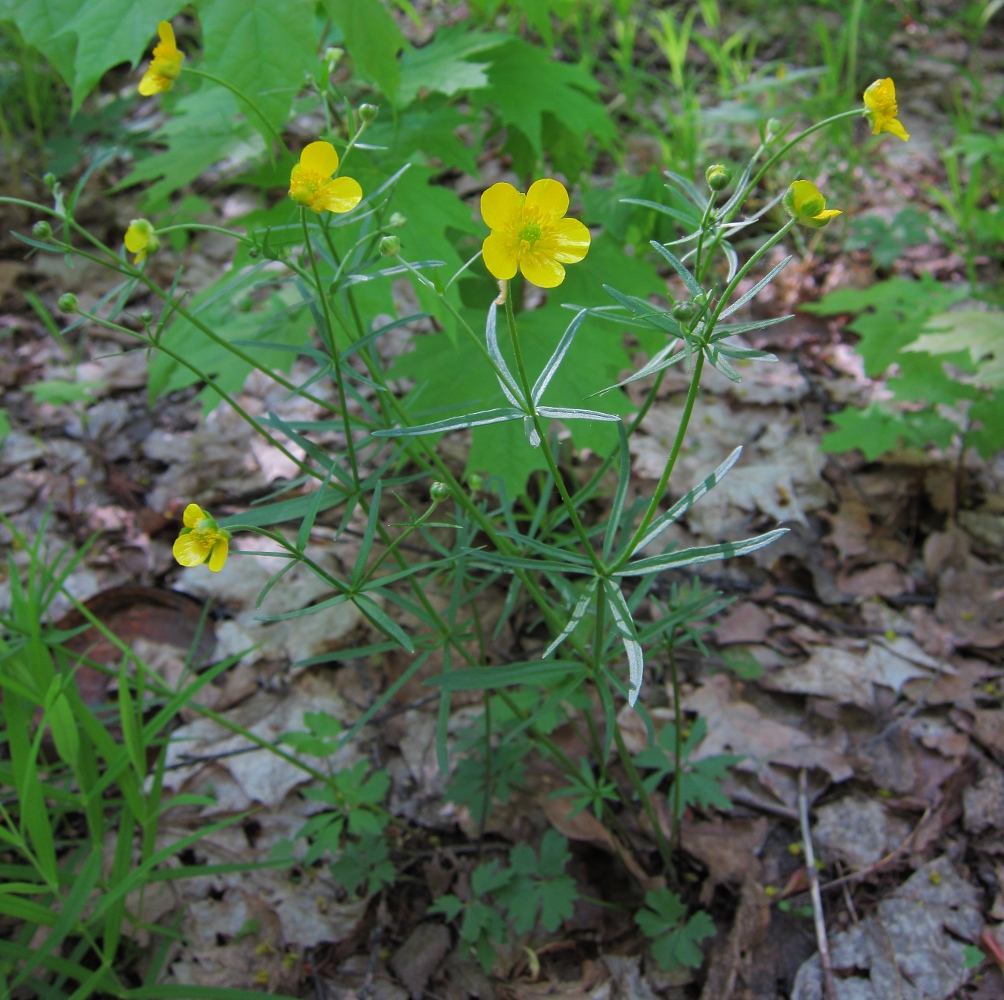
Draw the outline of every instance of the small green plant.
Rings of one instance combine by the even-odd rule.
[[[460,920],[461,943],[471,949],[486,971],[490,971],[495,959],[495,945],[508,941],[508,923],[519,936],[529,934],[538,923],[548,932],[555,932],[563,920],[572,915],[578,894],[574,880],[564,871],[570,858],[567,839],[550,829],[544,834],[538,855],[529,844],[521,843],[511,851],[509,866],[503,868],[497,861],[479,864],[472,873],[470,880],[470,897],[466,903],[453,894],[441,896],[430,909],[445,916],[448,921]]]
[[[645,898],[645,907],[636,913],[635,920],[642,931],[650,940],[651,951],[661,969],[668,970],[683,966],[695,968],[702,964],[704,956],[699,946],[701,942],[715,933],[715,927],[709,915],[700,910],[687,919],[687,908],[678,895],[665,887],[647,891]]]

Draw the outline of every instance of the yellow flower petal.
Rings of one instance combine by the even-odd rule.
[[[556,260],[562,263],[576,263],[584,259],[590,247],[591,237],[589,230],[581,221],[573,218],[562,218],[553,223],[549,228],[548,246],[553,247],[553,253]]]
[[[303,169],[320,174],[324,179],[332,176],[338,168],[339,158],[336,150],[331,144],[325,141],[316,141],[309,144],[301,151],[299,163]]]
[[[189,533],[180,536],[175,540],[172,551],[175,559],[183,566],[190,567],[198,566],[205,562],[212,550],[212,545],[208,545],[200,536],[194,533]]]
[[[566,189],[560,182],[553,179],[544,178],[537,181],[532,184],[527,193],[523,208],[525,214],[534,213],[534,217],[541,222],[555,221],[563,217],[568,210],[569,202],[569,197]]]
[[[541,288],[552,288],[561,284],[565,276],[565,269],[555,258],[546,253],[531,253],[523,256],[520,260],[520,270],[526,279]]]
[[[173,80],[156,73],[151,69],[148,69],[142,78],[138,87],[138,92],[143,96],[150,96],[170,90],[173,86]]]
[[[498,232],[493,232],[483,241],[483,260],[488,271],[497,279],[506,280],[513,278],[517,272],[518,264],[518,240]]]
[[[161,21],[158,25],[158,34],[162,44],[168,49],[177,51],[177,47],[175,35],[171,23],[167,21]]]
[[[910,136],[898,118],[893,118],[884,122],[880,131],[888,132],[898,137],[904,141],[909,140]]]
[[[208,516],[204,512],[196,503],[191,503],[185,507],[183,515],[183,523],[186,528],[194,529],[203,520]]]
[[[131,253],[139,253],[145,250],[149,244],[150,232],[144,227],[140,226],[133,222],[128,228],[124,237],[124,243],[127,250]]]
[[[213,572],[219,572],[223,567],[228,555],[228,539],[222,536],[213,546],[211,556],[209,562],[209,569]]]
[[[524,198],[512,185],[505,182],[499,182],[488,188],[481,196],[480,204],[482,216],[488,227],[494,231],[513,231],[518,227],[520,220],[520,211]],[[508,276],[512,277],[516,270]]]
[[[343,176],[334,178],[323,185],[318,191],[315,200],[315,204],[322,205],[325,210],[335,213],[344,213],[350,211],[358,205],[362,197],[362,189],[358,182],[351,177]]]

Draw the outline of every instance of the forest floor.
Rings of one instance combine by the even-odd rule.
[[[330,765],[337,770],[365,759],[387,771],[401,879],[376,898],[352,899],[320,869],[284,866],[158,885],[144,897],[142,919],[151,923],[180,908],[183,937],[169,964],[176,982],[245,987],[323,998],[532,998],[815,998],[821,996],[799,816],[798,771],[809,768],[813,845],[825,864],[823,902],[841,997],[1004,998],[1004,634],[1004,459],[905,449],[869,463],[857,452],[834,457],[818,450],[829,412],[882,397],[884,384],[865,377],[844,317],[821,318],[798,309],[832,290],[869,285],[876,277],[867,254],[804,252],[757,302],[757,316],[797,315],[750,341],[779,355],[778,364],[746,368],[741,386],[711,373],[670,490],[674,498],[694,486],[740,442],[744,455],[731,476],[683,520],[674,539],[684,545],[737,536],[753,522],[784,523],[790,533],[756,556],[703,567],[698,578],[737,600],[713,621],[708,654],[682,658],[684,707],[708,723],[698,756],[732,753],[744,757],[725,784],[733,811],[686,817],[681,830],[687,877],[719,928],[703,969],[664,974],[642,957],[644,940],[626,913],[589,902],[622,897],[624,869],[647,879],[654,845],[640,827],[622,844],[587,810],[570,816],[571,799],[550,797],[557,775],[537,762],[483,830],[468,811],[447,800],[435,750],[436,695],[421,682],[441,669],[434,657]],[[192,500],[220,514],[237,513],[293,475],[293,465],[221,405],[204,418],[194,390],[148,400],[145,353],[96,329],[62,343],[52,337],[24,292],[50,306],[66,291],[92,302],[111,286],[105,275],[44,255],[26,256],[6,238],[0,268],[0,400],[12,427],[0,450],[0,511],[29,539],[45,524],[47,544],[87,550],[65,585],[172,685],[193,669],[241,653],[238,663],[202,692],[204,703],[269,741],[304,727],[304,712],[324,711],[350,726],[409,665],[402,651],[339,661],[336,652],[379,640],[350,603],[293,621],[262,623],[259,614],[297,610],[319,600],[321,584],[295,568],[257,610],[254,598],[273,570],[250,539],[219,574],[177,567],[170,553],[181,511]],[[301,794],[309,778],[295,766],[194,714],[173,735],[164,784],[172,792],[212,793],[216,804],[171,810],[158,837],[166,844],[217,818],[246,813],[245,820],[202,839],[193,856],[210,863],[259,862],[295,835],[315,806]],[[571,839],[582,900],[558,932],[501,953],[492,979],[455,945],[444,925],[424,919],[429,901],[462,885],[480,858],[550,826]],[[926,94],[944,80],[933,71],[912,81],[900,111],[915,137],[860,180],[862,207],[893,214],[939,180],[940,114]],[[634,487],[659,478],[682,407],[686,378],[668,377],[633,449]],[[166,248],[151,264],[166,276],[182,263],[193,286],[212,282],[229,259],[229,247],[209,233],[177,253]],[[323,411],[252,374],[237,397],[247,412],[311,420]],[[914,247],[894,267],[895,273],[962,282],[962,262],[937,242]],[[322,564],[352,567],[362,525],[340,537],[321,514],[309,547]],[[133,215],[129,202],[102,198],[85,205],[89,225],[112,242]],[[643,697],[657,723],[673,716],[666,679],[649,676]],[[210,195],[220,225],[248,209],[241,189]],[[514,625],[489,647],[500,663],[527,652]],[[90,704],[108,697],[108,677],[82,668],[77,679]],[[487,590],[478,607],[490,633],[503,610],[505,590]],[[619,718],[629,749],[640,750],[646,738],[638,716],[626,709]],[[453,741],[480,709],[457,696],[448,730]],[[79,386],[78,398],[62,402],[32,388],[62,378]],[[462,433],[443,441],[443,453],[461,473],[467,441]],[[973,978],[964,948],[977,942],[991,959]],[[52,608],[53,621],[67,627],[77,621],[67,598]],[[567,726],[553,735],[574,759],[581,745]],[[3,229],[26,230],[31,220],[7,216]],[[326,654],[330,661],[294,670],[289,665]],[[586,474],[597,459],[579,454],[575,466]],[[9,601],[9,581],[0,579],[0,606]],[[416,330],[393,346],[407,352]]]

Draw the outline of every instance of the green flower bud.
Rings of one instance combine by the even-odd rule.
[[[401,212],[393,212],[387,224],[391,228],[403,228],[407,223],[407,219]]]
[[[468,483],[472,492],[480,492],[484,487],[484,479],[479,473],[471,473],[468,478]]]
[[[401,245],[400,239],[396,236],[392,235],[387,235],[380,240],[379,249],[381,254],[386,257],[395,257],[400,253]]]
[[[49,222],[42,220],[35,223],[32,229],[33,236],[40,240],[46,240],[52,237],[52,229]]]
[[[706,171],[706,180],[710,188],[716,192],[724,190],[730,184],[732,175],[730,170],[725,164],[713,164],[708,167]]]
[[[694,304],[688,301],[677,301],[672,308],[672,316],[679,321],[684,322],[690,319],[695,315],[696,311]]]
[[[368,103],[364,103],[359,106],[358,112],[361,119],[365,122],[371,122],[377,115],[378,111],[378,107]]]
[[[771,142],[781,134],[783,127],[782,122],[776,118],[770,118],[767,122],[765,128],[765,133],[764,138],[766,143]]]
[[[341,48],[332,46],[325,49],[324,55],[324,59],[328,73],[332,75],[345,54],[345,50]]]
[[[43,181],[48,188],[52,190],[58,182],[58,180],[55,174],[51,172],[47,172],[43,177]]]
[[[446,484],[438,481],[432,483],[430,490],[431,499],[436,502],[444,501],[450,498],[451,494],[450,487]]]
[[[72,293],[65,293],[59,297],[57,304],[60,311],[65,314],[73,314],[79,312],[79,306],[77,297]]]
[[[260,256],[261,251],[257,247],[253,247],[248,250],[248,258],[254,259]]]
[[[152,322],[154,318],[153,313],[149,310],[145,310],[140,313],[139,318],[140,320],[145,326],[149,326]]]

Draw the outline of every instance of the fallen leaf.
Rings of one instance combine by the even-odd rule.
[[[680,825],[681,847],[708,868],[708,876],[702,887],[701,900],[703,905],[709,905],[715,888],[720,884],[741,885],[749,878],[759,880],[761,869],[758,855],[767,837],[769,825],[765,817],[750,818],[730,818],[715,822],[698,821],[683,819]]]
[[[905,574],[894,563],[884,562],[865,569],[838,574],[837,579],[838,585],[845,594],[856,597],[896,597],[906,593],[912,593],[914,589],[913,580]]]
[[[390,967],[408,990],[412,1000],[420,1000],[430,979],[450,950],[451,940],[449,929],[442,923],[421,923],[414,929],[406,940],[395,952],[390,960]]]
[[[723,617],[716,625],[714,631],[716,641],[721,645],[740,643],[763,643],[773,623],[770,617],[758,604],[751,602],[740,602],[730,607]]]
[[[701,1000],[729,1000],[733,997],[736,983],[744,967],[749,965],[750,953],[764,941],[771,922],[771,910],[769,901],[762,887],[751,874],[743,883],[739,903],[729,933],[724,939],[720,938],[713,945],[708,965],[708,975],[701,993]]]
[[[831,698],[843,704],[854,704],[867,711],[875,711],[877,707],[875,684],[900,692],[909,680],[920,677],[931,680],[931,670],[946,670],[951,673],[954,668],[933,659],[907,637],[898,637],[893,641],[877,639],[860,652],[829,646],[817,646],[808,660],[800,665],[773,671],[760,680],[763,687],[787,693],[808,694]]]
[[[890,850],[887,814],[881,802],[856,795],[849,795],[836,801],[816,808],[817,822],[812,831],[812,839],[825,859],[841,861],[853,870],[862,870],[877,862]]]
[[[966,942],[977,943],[983,930],[978,890],[962,879],[955,871],[947,857],[941,857],[921,867],[911,878],[878,904],[875,912],[848,930],[832,935],[830,942],[831,957],[841,996],[858,1000],[890,1000],[895,997],[918,1000],[945,1000],[969,980],[972,973],[965,963]],[[795,979],[791,1000],[823,1000],[818,954],[802,965]]]

